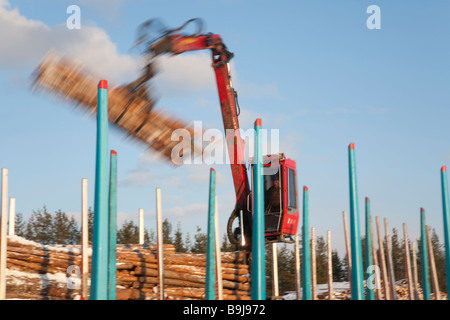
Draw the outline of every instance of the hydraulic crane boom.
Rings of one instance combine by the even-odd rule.
[[[198,24],[198,19],[191,19],[179,28],[172,30],[166,30],[155,38],[150,39],[148,29],[156,21],[152,20],[143,24],[141,28],[141,36],[135,45],[145,44],[145,51],[152,57],[167,53],[177,55],[185,52],[209,49],[212,54],[212,65],[214,69],[227,145],[236,198],[235,207],[228,221],[227,232],[231,243],[243,245],[249,253],[251,246],[252,228],[252,211],[250,197],[251,193],[244,156],[245,152],[244,142],[240,135],[237,107],[237,95],[231,84],[229,69],[229,62],[233,55],[227,48],[218,34],[201,34],[200,29],[195,33],[190,35],[184,35],[179,32],[195,20]],[[266,157],[275,156],[275,160],[263,166],[271,173],[264,173],[264,180],[265,192],[269,195],[266,199],[264,216],[265,224],[265,238],[270,241],[284,241],[296,234],[298,221],[298,207],[296,183],[296,165],[295,161],[285,158],[283,153]],[[152,59],[142,76],[127,86],[130,91],[139,95],[146,94],[145,83],[153,77],[154,73]],[[240,227],[233,230],[233,222],[238,217],[240,221]],[[239,233],[245,237],[238,244]],[[151,100],[150,96],[145,99]]]
[[[235,92],[231,84],[228,62],[233,55],[227,50],[219,35],[211,34],[213,35],[189,36],[172,35],[153,45],[151,49],[159,54],[166,52],[177,54],[189,51],[211,49],[213,62],[219,96],[220,104],[225,132],[229,134],[227,138],[227,144],[236,195],[236,205],[238,210],[243,210],[247,204],[247,197],[250,192],[249,183],[244,158],[244,144],[239,131],[239,124],[235,98]]]
[[[148,53],[154,56],[166,53],[177,55],[189,51],[194,51],[210,49],[212,56],[212,64],[215,74],[224,128],[226,135],[227,147],[236,196],[236,204],[231,219],[237,218],[242,210],[243,220],[240,225],[243,226],[246,240],[245,243],[250,244],[251,230],[251,214],[248,210],[247,205],[250,188],[244,156],[245,150],[244,142],[240,135],[239,127],[238,114],[236,106],[236,93],[232,86],[228,63],[233,56],[227,49],[220,36],[216,34],[197,34],[188,36],[175,33],[184,27],[180,27],[174,31],[169,31],[157,40],[149,44],[147,48]],[[153,76],[153,67],[151,61],[147,66],[145,74],[139,79],[133,83],[130,89],[134,90],[143,84]],[[142,37],[138,42],[138,44],[146,40]],[[188,21],[185,25],[195,20],[193,19]],[[230,241],[234,242],[233,237],[230,237]]]

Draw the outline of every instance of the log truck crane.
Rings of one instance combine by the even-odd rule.
[[[246,165],[244,159],[244,142],[239,133],[237,93],[232,87],[228,64],[233,55],[227,48],[218,34],[202,34],[202,21],[196,18],[187,21],[181,27],[174,29],[161,28],[161,22],[155,18],[142,24],[138,30],[138,36],[137,41],[133,47],[141,47],[144,54],[149,57],[149,61],[142,76],[126,86],[132,92],[150,101],[145,85],[155,74],[153,59],[159,55],[164,54],[177,55],[189,51],[210,49],[212,54],[212,64],[215,74],[225,132],[234,132],[233,136],[226,137],[228,150],[230,157],[231,169],[236,196],[236,203],[227,225],[227,232],[230,242],[248,250],[251,246],[252,210],[250,185]],[[267,192],[275,190],[270,196],[266,192],[265,217],[265,233],[266,241],[285,242],[292,241],[292,236],[296,235],[299,217],[299,208],[296,181],[296,162],[286,157],[282,154],[264,156],[264,187]],[[196,32],[188,35],[180,33],[191,23],[197,25]],[[235,228],[233,222],[239,218],[239,225]],[[269,201],[269,197],[275,198],[273,202]]]

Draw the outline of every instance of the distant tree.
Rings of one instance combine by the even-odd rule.
[[[14,234],[21,237],[25,237],[26,235],[26,222],[23,217],[22,213],[17,213],[15,216]]]
[[[194,253],[206,253],[207,239],[207,238],[206,234],[201,232],[201,229],[198,225],[196,228],[196,233],[194,236],[194,243],[191,250],[193,254]]]
[[[391,241],[392,261],[393,261],[394,271],[395,280],[406,279],[405,268],[405,253],[403,241],[399,240],[398,230],[395,228],[392,229]]]
[[[277,253],[278,262],[277,260],[278,270],[278,276],[279,294],[282,295],[289,291],[296,291],[295,251],[291,249],[285,244],[283,245],[277,245]]]
[[[46,206],[44,204],[43,208],[33,212],[28,221],[25,234],[27,239],[46,245],[49,244],[53,244],[54,239],[53,235],[54,235],[52,228],[52,216],[47,210]]]
[[[152,243],[153,244],[157,243],[156,234],[154,230],[153,229],[149,229],[151,230],[148,233],[148,243]],[[144,234],[146,231],[147,230],[144,230]]]
[[[431,241],[433,252],[435,263],[439,286],[441,291],[447,292],[446,273],[445,250],[444,244],[441,244],[438,236],[434,227],[431,231]]]
[[[227,235],[225,233],[222,239],[221,251],[224,252],[234,252],[236,248],[235,247],[234,245],[230,243]]]
[[[54,215],[52,220],[52,224],[53,238],[52,242],[58,244],[71,244],[71,245],[80,243],[81,233],[73,217],[69,218],[64,211],[58,210]]]
[[[172,233],[172,225],[166,217],[162,223],[163,242],[165,244],[173,244]]]
[[[339,257],[337,250],[332,250],[332,267],[333,281],[336,282],[340,282],[345,280],[345,275],[342,261]]]
[[[192,243],[191,239],[190,234],[191,233],[187,232],[185,238],[185,246],[186,252],[190,253],[191,251],[192,253]]]
[[[120,229],[118,230],[117,235],[117,242],[123,244],[134,244],[139,243],[139,229],[137,225],[131,220],[130,221],[126,220],[122,225]]]
[[[316,256],[317,284],[322,284],[327,283],[328,275],[327,248],[327,244],[323,236],[318,236],[316,240]]]
[[[181,230],[181,226],[180,222],[178,222],[176,231],[175,231],[173,243],[175,247],[175,251],[178,252],[183,252],[181,253],[187,252],[187,250],[184,244],[183,239],[183,234]]]

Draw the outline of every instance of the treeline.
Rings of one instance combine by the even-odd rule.
[[[43,209],[35,210],[26,221],[20,213],[16,214],[15,227],[15,234],[42,244],[60,244],[75,245],[81,243],[81,228],[74,218],[59,210],[51,214],[44,205]],[[163,243],[174,245],[176,252],[185,253],[206,253],[207,235],[198,225],[195,234],[183,233],[179,222],[174,229],[171,222],[165,218],[163,222]],[[290,291],[295,291],[295,257],[294,246],[290,244],[278,244],[278,269],[280,294]],[[405,261],[404,242],[397,229],[393,227],[391,235],[391,245],[395,279],[400,280],[406,278],[405,269]],[[431,239],[440,290],[446,293],[445,262],[445,249],[434,228],[431,232]],[[317,284],[327,283],[327,244],[324,236],[317,236],[316,241],[316,266]],[[139,243],[139,226],[133,221],[125,221],[117,230],[117,242],[122,244]],[[347,257],[340,258],[336,249],[332,250],[333,282],[348,281]],[[272,257],[271,246],[267,245],[266,250],[266,272],[267,296],[271,296],[272,284]],[[152,230],[144,229],[144,244],[156,243],[156,233]],[[223,235],[221,245],[221,251],[233,251],[237,249],[228,240],[227,236]],[[419,282],[421,282],[420,241],[416,240],[417,248],[416,252]],[[92,241],[93,212],[90,207],[88,216],[89,224],[89,240]],[[363,264],[365,260],[365,240],[362,236]],[[412,241],[410,240],[409,247],[411,251],[410,256],[412,261]],[[301,254],[300,249],[300,261],[303,261]],[[363,266],[366,271],[367,266]]]
[[[27,220],[21,213],[17,213],[15,217],[15,234],[24,238],[30,240],[46,245],[58,244],[69,245],[74,245],[81,244],[81,226],[76,221],[73,216],[69,217],[65,212],[59,210],[51,214],[44,205],[42,209],[34,210]],[[163,222],[163,242],[166,244],[173,244],[177,252],[184,253],[206,253],[206,233],[201,228],[197,226],[196,233],[192,236],[188,233],[184,236],[179,222],[175,230],[169,221],[166,218]],[[117,231],[117,243],[124,244],[139,243],[139,226],[133,221],[126,220]],[[144,244],[156,243],[156,233],[152,230],[144,229]],[[94,213],[89,207],[88,216],[89,241],[92,241]],[[222,251],[232,251],[236,249],[229,243],[228,238],[224,235],[221,245]]]

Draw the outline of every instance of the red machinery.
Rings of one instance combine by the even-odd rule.
[[[233,136],[226,137],[230,158],[231,168],[236,196],[236,203],[235,208],[229,219],[227,228],[230,242],[236,244],[241,244],[248,248],[251,242],[252,213],[251,208],[251,193],[247,171],[247,167],[244,161],[244,142],[239,133],[239,125],[237,107],[237,95],[231,84],[228,63],[233,56],[227,49],[220,36],[216,34],[201,34],[201,19],[191,19],[179,28],[171,30],[160,28],[156,37],[151,38],[150,35],[158,24],[159,20],[150,20],[141,26],[136,45],[144,46],[145,53],[153,57],[164,53],[179,54],[189,51],[211,49],[213,65],[216,78],[225,133],[233,130]],[[267,199],[266,204],[265,224],[266,239],[270,241],[286,241],[296,234],[299,216],[296,180],[296,162],[281,155],[270,156],[270,161],[265,161],[265,191],[271,187],[275,180],[279,180],[279,188],[271,194],[278,200],[278,204],[273,205]],[[151,60],[143,76],[127,86],[136,92],[142,92],[143,86],[154,74]],[[184,35],[179,32],[192,22],[198,23],[198,30],[190,35]],[[237,217],[240,221],[239,226],[234,228],[233,223]],[[239,238],[243,233],[245,241],[240,242]]]

